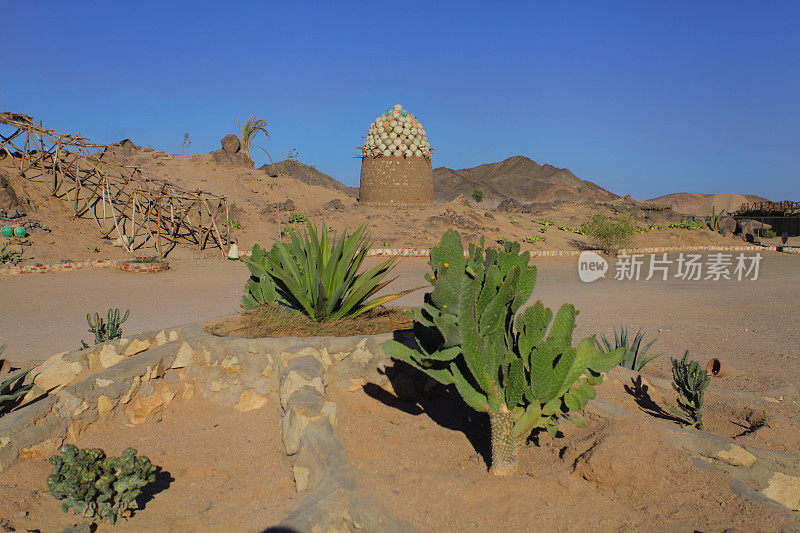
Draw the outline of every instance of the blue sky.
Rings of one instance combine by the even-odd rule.
[[[800,200],[800,6],[797,2],[343,2],[42,2],[35,4],[18,0],[4,3],[0,84],[0,109],[28,113],[56,130],[80,133],[102,143],[125,139],[178,153],[184,132],[190,133],[193,153],[207,153],[219,147],[219,139],[252,113],[268,120],[272,140],[265,145],[275,159],[295,148],[301,160],[350,185],[357,185],[360,161],[352,158],[365,128],[382,111],[398,102],[421,119],[435,152],[434,166],[465,168],[519,154],[568,169],[619,194],[647,198],[673,192],[734,192],[759,194],[775,200]],[[253,151],[257,164],[265,157]]]

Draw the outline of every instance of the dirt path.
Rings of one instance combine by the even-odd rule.
[[[693,358],[704,362],[714,356],[726,360],[733,370],[726,386],[746,390],[774,387],[789,381],[800,382],[800,328],[796,327],[800,302],[800,257],[769,253],[764,255],[758,281],[617,281],[611,278],[585,284],[577,278],[577,258],[536,259],[540,271],[534,296],[553,308],[570,301],[580,310],[577,335],[608,334],[621,323],[634,328],[645,327],[649,338],[660,338],[651,350],[668,354],[650,364],[647,372],[668,377],[669,356],[678,357],[688,348]],[[14,360],[38,360],[62,350],[74,349],[82,338],[90,341],[84,314],[113,307],[131,310],[131,316],[124,326],[125,333],[156,329],[236,312],[247,271],[243,264],[219,260],[191,261],[174,261],[172,271],[154,275],[134,275],[111,270],[100,270],[0,278],[0,324],[4,333],[0,343],[7,343],[6,356]],[[420,258],[404,258],[397,264],[395,290],[423,285],[428,261]],[[397,301],[398,306],[420,305],[424,291],[417,291]]]

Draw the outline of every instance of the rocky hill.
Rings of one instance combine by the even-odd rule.
[[[315,185],[325,187],[339,191],[353,197],[358,197],[358,188],[347,186],[328,175],[318,170],[314,167],[295,160],[285,160],[269,165],[264,165],[258,169],[265,171],[272,176],[286,176],[294,178],[309,185]]]
[[[749,203],[767,201],[765,198],[754,195],[746,195],[731,193],[708,194],[694,193],[676,193],[654,198],[649,201],[670,205],[676,212],[702,216],[708,215],[713,205],[717,213],[724,209],[729,212],[734,212],[744,203]]]
[[[434,169],[434,188],[436,201],[441,202],[449,201],[461,194],[470,197],[475,189],[483,190],[486,201],[496,203],[510,197],[520,203],[545,202],[564,200],[593,199],[597,201],[610,201],[620,197],[589,181],[580,179],[567,169],[555,167],[549,164],[541,165],[524,156],[513,156],[501,162],[485,164],[470,168],[457,170],[441,167]]]

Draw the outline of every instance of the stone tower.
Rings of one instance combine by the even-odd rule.
[[[379,117],[370,125],[361,154],[362,161],[360,187],[360,203],[367,205],[406,206],[421,206],[433,204],[433,180],[431,160],[432,149],[428,142],[425,131],[418,119],[397,104]]]

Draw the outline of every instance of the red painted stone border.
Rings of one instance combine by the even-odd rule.
[[[40,273],[64,272],[89,269],[104,268],[117,268],[124,271],[138,273],[152,273],[166,271],[169,267],[168,262],[142,263],[130,263],[130,259],[104,260],[94,260],[78,262],[66,262],[51,264],[43,264],[39,263],[31,265],[0,267],[0,276],[5,275],[18,275]]]
[[[120,260],[118,266],[120,270],[135,273],[156,273],[165,271],[169,269],[169,264],[165,261],[158,261],[142,263],[138,262],[132,262],[135,260]]]

